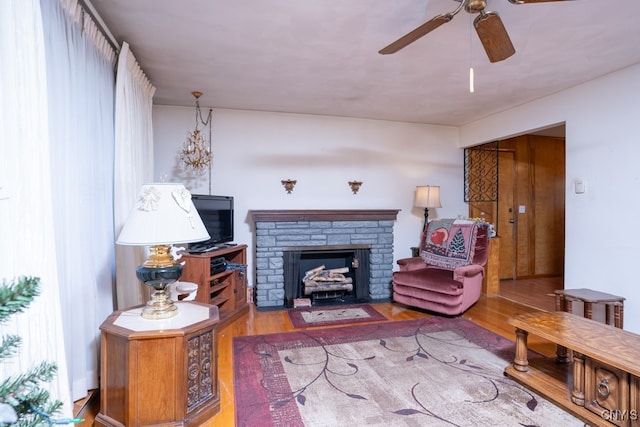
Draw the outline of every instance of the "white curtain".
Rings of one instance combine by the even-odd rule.
[[[71,416],[73,400],[86,396],[87,390],[98,387],[100,325],[116,306],[114,240],[141,185],[152,177],[152,99],[154,91],[125,44],[119,59],[116,103],[115,52],[75,0],[0,0],[0,142],[0,278],[7,281],[22,274],[41,277],[42,290],[27,312],[0,326],[0,334],[17,333],[25,340],[19,357],[0,364],[0,379],[45,360],[56,362],[59,368],[57,377],[50,387],[52,397],[65,403],[62,416]],[[126,259],[134,268],[126,274],[126,290],[137,289],[134,270],[140,260]],[[119,298],[119,308],[142,302],[141,298]]]
[[[40,4],[38,0],[2,0],[0,4],[0,26],[2,33],[0,41],[0,276],[6,281],[22,274],[41,278],[41,293],[33,302],[25,313],[12,317],[0,326],[0,334],[15,333],[24,339],[18,356],[0,363],[0,379],[22,372],[44,360],[55,362],[58,366],[58,374],[49,386],[52,398],[63,401],[62,417],[71,417],[72,406],[67,379],[59,277],[54,227],[54,197],[51,184],[51,177],[59,172],[50,162],[51,147],[49,138],[47,84],[43,28]]]
[[[86,396],[87,390],[98,387],[99,363],[99,326],[113,310],[114,265],[113,222],[111,214],[113,207],[114,118],[115,53],[75,0],[41,0],[45,38],[50,146],[50,162],[52,169],[50,180],[53,197],[54,226],[67,359],[69,368],[71,393],[74,400]]]
[[[119,55],[116,88],[115,132],[116,138],[115,157],[114,218],[116,239],[136,199],[142,184],[150,182],[153,177],[153,141],[152,118],[152,101],[155,90],[139,66],[128,44],[124,42]],[[149,292],[136,280],[135,269],[145,260],[142,248],[123,246],[116,246],[117,270],[117,308],[122,309],[143,303],[148,298]]]

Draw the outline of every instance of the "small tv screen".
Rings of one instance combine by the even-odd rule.
[[[234,241],[234,200],[232,196],[202,195],[192,194],[192,200],[210,236],[209,240],[201,242],[197,242],[193,244],[200,247],[207,246],[211,246],[223,243]]]

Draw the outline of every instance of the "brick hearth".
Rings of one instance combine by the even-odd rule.
[[[277,307],[284,307],[285,303],[283,248],[318,246],[355,245],[370,245],[370,256],[369,295],[371,300],[388,300],[391,296],[391,283],[393,268],[393,227],[399,210],[258,210],[251,212],[256,232],[256,282],[255,297],[258,308]]]

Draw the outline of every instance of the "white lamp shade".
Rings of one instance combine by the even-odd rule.
[[[209,239],[209,235],[191,199],[191,194],[182,184],[162,183],[144,184],[134,205],[115,243],[123,245],[146,246],[168,244],[177,244],[201,241]]]
[[[415,206],[425,208],[441,208],[440,195],[440,186],[416,186],[416,195]]]

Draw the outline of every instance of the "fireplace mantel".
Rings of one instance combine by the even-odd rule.
[[[399,209],[369,209],[367,210],[254,210],[250,211],[252,217],[254,222],[263,222],[267,221],[274,222],[307,221],[345,221],[396,220]]]

